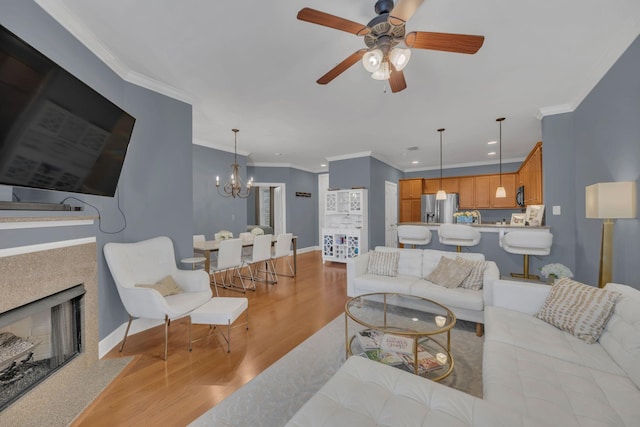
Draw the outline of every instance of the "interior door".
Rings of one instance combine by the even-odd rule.
[[[326,196],[327,190],[329,186],[329,173],[318,175],[318,228],[318,245],[321,249],[323,245],[323,229],[325,225],[325,214]]]
[[[397,210],[398,206],[398,191],[396,183],[385,181],[385,246],[390,247],[397,247],[397,232],[398,214]]]

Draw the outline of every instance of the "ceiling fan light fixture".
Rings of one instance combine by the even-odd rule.
[[[381,65],[378,70],[372,73],[371,77],[376,80],[388,80],[390,76],[390,69],[388,61],[384,61]]]
[[[394,66],[397,71],[403,70],[408,63],[411,56],[411,50],[407,48],[400,48],[396,47],[391,50],[389,55],[389,59]]]
[[[363,55],[362,60],[363,65],[366,70],[371,73],[375,72],[379,70],[383,61],[383,53],[380,49],[376,48],[377,49],[372,49],[368,51]]]

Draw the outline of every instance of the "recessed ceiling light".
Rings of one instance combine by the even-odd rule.
[[[415,160],[411,162],[413,163],[411,164],[417,164],[420,162],[416,160]]]
[[[419,150],[419,147],[415,146],[411,146],[413,147],[409,147],[408,146],[407,151],[415,151]]]
[[[276,156],[281,156],[281,153],[280,152],[276,152],[275,155]]]
[[[324,164],[319,165],[322,167],[326,167],[326,164],[322,163]]]
[[[493,140],[494,141],[488,141],[488,143],[486,144],[491,145],[497,144],[497,141]]]
[[[496,155],[496,152],[489,152],[488,154],[489,156],[493,156]]]

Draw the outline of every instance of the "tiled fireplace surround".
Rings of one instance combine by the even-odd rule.
[[[84,285],[86,293],[83,299],[83,352],[30,391],[13,404],[0,413],[0,425],[51,425],[53,419],[70,421],[86,407],[86,399],[75,398],[85,393],[84,385],[91,383],[97,374],[98,350],[98,298],[97,275],[97,248],[94,237],[57,243],[55,249],[46,249],[46,245],[36,245],[32,247],[18,248],[17,252],[30,252],[7,256],[0,256],[0,313],[80,284]]]

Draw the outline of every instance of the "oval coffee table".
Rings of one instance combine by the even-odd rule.
[[[356,354],[398,367],[435,381],[441,380],[450,375],[454,367],[454,361],[450,352],[450,331],[456,323],[456,318],[453,312],[445,306],[429,299],[396,293],[370,293],[350,298],[345,305],[345,336],[347,357]],[[349,332],[349,318],[358,324],[365,327],[364,331]],[[434,339],[446,333],[446,343],[442,343],[442,338]]]

